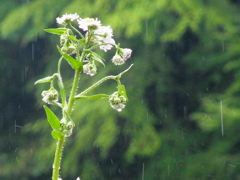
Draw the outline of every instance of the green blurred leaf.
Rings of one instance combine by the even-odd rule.
[[[73,69],[78,70],[78,69],[82,70],[83,66],[82,68],[82,63],[79,61],[68,55],[64,54],[63,55],[63,56],[71,66]]]
[[[44,104],[43,108],[44,107],[47,117],[49,123],[52,128],[52,129],[57,130],[60,128],[60,122],[56,115],[46,106]]]
[[[44,31],[54,34],[60,35],[64,34],[67,30],[66,28],[58,28],[54,29],[44,29]]]

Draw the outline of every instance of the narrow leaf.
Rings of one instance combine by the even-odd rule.
[[[51,133],[53,138],[55,139],[59,139],[63,137],[64,136],[62,132],[54,130],[53,129],[52,133]]]
[[[105,63],[99,58],[93,56],[92,59],[94,59],[94,60],[99,62],[100,63],[105,67]]]
[[[53,79],[53,77],[51,76],[50,76],[40,79],[33,84],[35,85],[41,83],[51,82]]]
[[[79,61],[68,55],[64,54],[63,53],[63,58],[64,56],[65,60],[67,60],[67,61],[73,69],[77,70],[80,69],[82,70],[82,63]]]
[[[53,129],[58,130],[60,127],[60,122],[56,115],[46,106],[44,104],[43,108],[44,107],[47,117],[49,123],[52,128]]]
[[[57,28],[55,29],[44,29],[45,31],[50,33],[55,34],[61,35],[65,33],[67,30],[66,28]]]
[[[93,99],[104,98],[108,98],[109,96],[110,95],[102,94],[98,94],[96,95],[89,96],[79,95],[75,96],[75,99]]]

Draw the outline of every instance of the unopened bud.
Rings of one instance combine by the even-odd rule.
[[[76,47],[75,46],[71,44],[71,45],[67,46],[63,46],[61,49],[61,52],[64,54],[71,55],[76,53]]]

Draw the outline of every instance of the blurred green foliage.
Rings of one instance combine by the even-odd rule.
[[[83,90],[102,77],[111,74],[117,74],[126,68],[130,63],[134,63],[134,67],[122,78],[128,91],[129,101],[124,111],[120,113],[113,111],[106,100],[81,100],[75,107],[75,113],[73,118],[76,124],[74,135],[67,140],[64,152],[62,170],[63,179],[75,179],[79,175],[83,180],[106,179],[139,179],[143,178],[148,180],[171,179],[196,179],[227,180],[240,178],[240,136],[238,135],[240,126],[240,92],[240,53],[239,18],[240,2],[236,0],[210,0],[154,0],[150,1],[142,0],[119,0],[115,1],[105,0],[64,0],[60,1],[52,0],[43,0],[21,1],[0,1],[0,47],[0,66],[2,73],[0,82],[5,85],[0,94],[1,106],[0,126],[1,130],[0,143],[0,179],[50,179],[51,168],[56,141],[51,138],[51,129],[48,124],[42,107],[41,92],[49,87],[43,86],[33,86],[34,82],[41,77],[48,76],[55,72],[59,55],[56,48],[57,38],[48,35],[43,29],[57,27],[55,18],[66,13],[78,13],[82,17],[97,17],[106,25],[111,25],[114,31],[115,39],[124,47],[133,48],[132,58],[122,67],[114,68],[110,61],[105,69],[99,66],[99,74],[89,80],[86,76],[82,75],[79,89]],[[117,84],[106,82],[96,89],[95,93],[109,93],[114,92]],[[72,74],[67,62],[64,77],[67,88],[71,87],[69,80]],[[104,58],[110,60],[114,52]],[[54,113],[60,113],[56,108]]]

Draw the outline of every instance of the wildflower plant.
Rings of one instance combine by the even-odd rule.
[[[55,155],[53,166],[52,180],[61,180],[60,173],[61,159],[64,142],[67,137],[71,136],[74,126],[74,121],[71,117],[74,105],[77,100],[86,99],[108,98],[109,103],[112,108],[120,112],[125,106],[128,99],[124,85],[121,84],[121,76],[130,69],[132,65],[127,69],[117,75],[112,75],[104,77],[80,93],[77,93],[81,74],[85,74],[91,77],[98,73],[96,64],[99,63],[105,66],[105,60],[98,54],[94,50],[99,48],[105,52],[114,48],[116,48],[116,53],[112,59],[112,63],[116,65],[122,65],[125,61],[131,57],[132,49],[121,48],[119,44],[116,44],[113,38],[113,32],[111,26],[102,26],[101,22],[96,18],[80,18],[78,14],[66,14],[61,17],[56,18],[58,24],[64,27],[51,29],[45,29],[45,31],[59,36],[60,40],[59,44],[57,47],[61,56],[58,62],[57,72],[52,75],[36,81],[35,84],[45,83],[49,83],[50,85],[49,89],[42,92],[42,99],[46,104],[58,106],[61,109],[62,113],[60,120],[48,106],[44,105],[45,112],[49,123],[52,128],[52,137],[57,140]],[[110,78],[117,82],[117,90],[112,95],[102,94],[97,94],[88,96],[88,93]],[[66,60],[75,72],[73,79],[71,90],[68,94],[65,88],[61,72],[62,60]],[[75,28],[72,24],[73,20],[77,22],[79,27]],[[57,81],[58,87],[55,87],[55,81]]]

